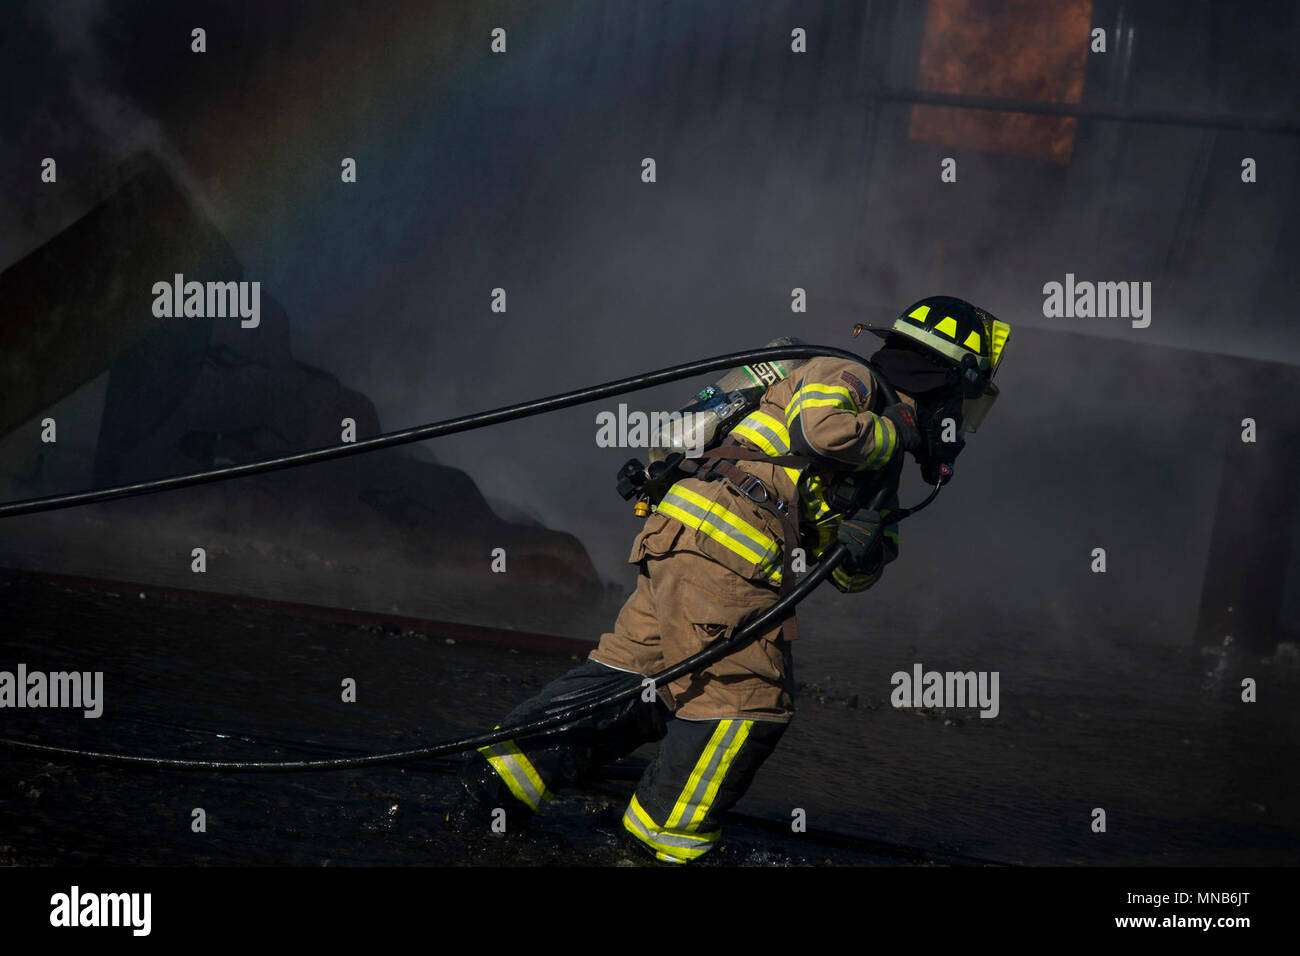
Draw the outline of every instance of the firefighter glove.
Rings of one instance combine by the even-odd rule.
[[[915,410],[910,406],[901,402],[885,408],[881,415],[893,425],[901,449],[913,452],[922,445],[922,436],[919,429]]]

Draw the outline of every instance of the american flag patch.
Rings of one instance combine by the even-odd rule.
[[[841,372],[841,379],[851,387],[858,397],[858,404],[860,410],[868,406],[870,395],[869,391],[862,381],[847,371]]]

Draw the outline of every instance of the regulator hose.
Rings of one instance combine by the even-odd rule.
[[[846,358],[879,372],[861,357],[837,348],[814,346],[782,346],[735,353],[477,414],[386,434],[357,443],[331,446],[293,455],[202,472],[70,494],[30,499],[0,505],[0,518],[144,494],[300,466],[527,417],[702,374],[766,360],[828,356]],[[569,701],[562,710],[529,721],[464,738],[416,748],[361,756],[289,761],[234,761],[188,760],[103,752],[3,739],[0,744],[11,748],[141,768],[240,773],[339,771],[453,755],[507,740],[548,735],[595,711],[626,701],[647,691],[645,680],[630,684],[620,679],[618,689],[596,689]],[[658,688],[740,649],[783,619],[830,575],[846,555],[845,545],[837,543],[814,569],[806,574],[790,591],[732,635],[647,678]],[[897,521],[914,514],[934,500],[941,485],[937,485],[920,505],[897,512]],[[880,489],[871,505],[878,510],[896,489],[896,482]],[[897,402],[897,396],[881,376],[876,378],[889,405]]]

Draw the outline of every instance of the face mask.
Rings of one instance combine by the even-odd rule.
[[[894,388],[914,396],[951,387],[956,371],[952,368],[938,365],[926,356],[910,349],[902,349],[886,346],[877,351],[871,358],[871,362],[879,368],[886,379]]]
[[[957,419],[960,433],[968,430],[973,433],[980,427],[999,394],[998,388],[982,376],[975,376],[973,365],[969,370],[972,374],[969,381],[963,376],[963,369],[935,363],[926,356],[911,349],[891,347],[887,344],[872,356],[871,360],[894,387],[917,398],[919,408],[924,411],[928,405],[941,404],[948,410],[937,418],[950,417]],[[958,390],[955,402],[947,397],[950,390]]]

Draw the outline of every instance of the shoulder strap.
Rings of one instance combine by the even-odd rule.
[[[760,461],[783,467],[802,468],[811,463],[807,457],[796,455],[785,455],[771,456],[758,449],[750,448],[734,443],[705,450],[694,458],[699,459],[709,458],[730,461],[744,460],[751,461]]]

